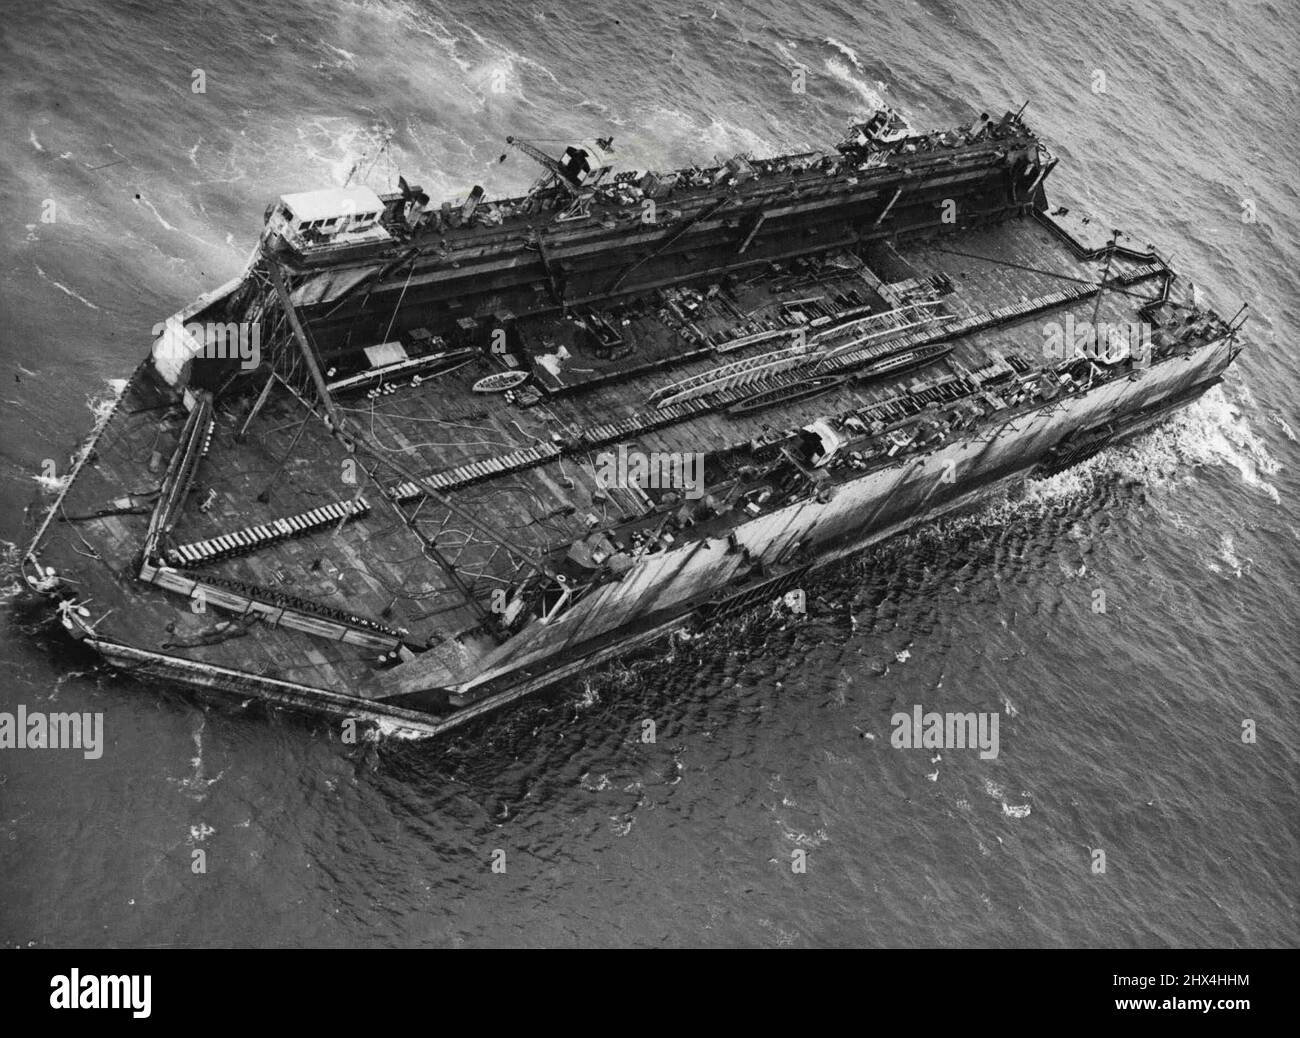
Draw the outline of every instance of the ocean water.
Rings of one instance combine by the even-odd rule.
[[[679,4],[356,0],[194,3],[18,0],[0,23],[0,212],[0,539],[18,544],[44,459],[64,460],[101,402],[144,354],[153,322],[240,271],[276,194],[341,183],[350,171],[381,190],[402,174],[442,198],[481,182],[499,192],[524,190],[536,172],[520,155],[498,163],[508,133],[560,143],[612,133],[625,169],[832,143],[847,122],[884,98],[925,128],[1019,106],[1063,159],[1048,192],[1094,209],[1140,242],[1155,241],[1226,315],[1249,302],[1248,349],[1222,387],[1142,440],[1005,501],[915,532],[843,564],[808,587],[807,617],[750,615],[596,674],[438,741],[344,743],[326,723],[135,683],[71,652],[56,630],[12,608],[18,580],[11,546],[0,575],[0,709],[103,711],[107,745],[98,762],[65,752],[0,750],[0,941],[9,946],[217,945],[1276,946],[1297,944],[1300,551],[1297,333],[1296,6],[1278,0],[1193,6],[1161,0],[1061,4],[735,0]],[[1000,755],[892,749],[890,716],[913,708],[999,712]],[[807,68],[807,93],[791,92],[793,64]]]

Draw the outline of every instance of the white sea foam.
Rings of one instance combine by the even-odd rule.
[[[37,474],[31,478],[41,487],[42,491],[48,494],[56,494],[66,487],[69,481],[69,475],[65,474],[61,476],[57,475],[49,476],[42,474]]]
[[[356,55],[349,51],[331,44],[323,43],[326,47],[342,57],[348,64],[354,64],[356,60]]]
[[[1218,386],[1142,438],[1133,449],[1117,453],[1120,474],[1164,484],[1190,478],[1195,466],[1222,465],[1237,469],[1244,484],[1279,502],[1278,490],[1269,479],[1281,470],[1281,463],[1271,455],[1263,439],[1255,433],[1239,405],[1230,399],[1223,386]]]
[[[150,210],[162,227],[169,231],[176,231],[178,229],[165,220],[151,201],[142,197],[138,200],[141,205]]]
[[[94,419],[91,439],[97,433],[101,425],[107,421],[128,383],[126,379],[104,379],[102,390],[86,397],[86,404]]]
[[[72,456],[72,466],[63,475],[47,476],[39,474],[32,478],[46,493],[56,493],[62,491],[68,484],[72,475],[72,469],[88,451],[102,430],[127,384],[126,380],[112,379],[104,382],[105,390],[86,398],[87,406],[94,419],[92,430]]]
[[[855,91],[862,99],[867,110],[873,110],[884,106],[886,102],[883,93],[886,88],[884,84],[878,81],[874,86],[854,75],[853,71],[840,60],[828,57],[823,64],[832,77],[845,86]]]
[[[524,91],[523,81],[517,65],[518,56],[508,51],[496,54],[477,65],[469,74],[468,85],[484,104],[507,99],[518,101],[529,101]]]
[[[373,732],[372,741],[376,741],[380,738],[406,741],[421,740],[434,737],[432,733],[418,731],[404,725],[399,721],[384,718],[373,721]]]
[[[583,679],[583,691],[581,696],[576,703],[576,707],[580,711],[588,709],[598,703],[600,699],[599,691],[590,679]]]
[[[1005,790],[991,779],[985,778],[983,784],[986,795],[999,804],[1004,816],[1017,819],[1026,818],[1031,812],[1031,804],[1010,804],[1007,800]],[[1024,791],[1020,796],[1029,796]]]
[[[546,65],[536,60],[522,55],[495,41],[489,40],[482,36],[468,23],[459,26],[473,37],[476,42],[488,50],[493,51],[506,58],[513,64],[517,63],[534,71],[549,79],[556,87],[565,85],[551,71]]]
[[[777,139],[756,130],[753,126],[739,124],[717,116],[702,117],[694,113],[658,105],[638,119],[638,125],[619,155],[622,165],[646,168],[662,164],[665,142],[680,143],[684,158],[704,161],[716,154],[728,156],[741,152],[762,156],[801,145],[791,139]]]
[[[793,829],[778,819],[778,825],[781,829],[783,838],[789,843],[801,848],[815,849],[821,846],[829,840],[828,830],[821,828],[810,834],[802,831]]]
[[[1253,563],[1252,559],[1246,559],[1244,563],[1237,555],[1234,536],[1230,533],[1225,532],[1220,534],[1218,545],[1218,558],[1231,569],[1235,577],[1239,578],[1243,576],[1244,568]],[[1221,568],[1210,562],[1209,567],[1215,572],[1221,572]]]
[[[375,168],[383,165],[383,160],[378,154],[386,135],[385,129],[364,125],[342,118],[322,118],[299,124],[295,128],[301,152],[305,160],[301,181],[306,188],[321,187],[331,184],[343,184],[351,172],[353,185],[366,183]]]
[[[1168,490],[1196,479],[1198,467],[1220,466],[1236,469],[1245,485],[1279,502],[1278,489],[1264,477],[1275,475],[1281,468],[1238,405],[1229,400],[1222,386],[1218,386],[1159,426],[1142,434],[1137,440],[1102,452],[1082,463],[1046,479],[1028,481],[1014,498],[993,498],[979,512],[940,519],[939,528],[946,533],[992,525],[1002,525],[1028,514],[1051,509],[1065,501],[1091,497],[1098,483],[1116,478],[1155,490]]]
[[[851,47],[833,37],[827,37],[824,42],[838,50],[842,54],[849,59],[852,64],[859,72],[863,71],[863,67],[855,50]]]
[[[170,779],[174,784],[188,796],[196,800],[201,800],[205,798],[207,790],[224,776],[224,769],[214,777],[209,778],[204,773],[203,746],[202,734],[206,724],[206,718],[200,714],[198,724],[192,733],[192,739],[195,749],[195,755],[189,760],[194,772],[182,779]]]
[[[21,551],[14,542],[0,540],[0,582],[0,605],[6,604],[25,591],[27,587],[25,581],[20,578],[19,556]]]
[[[602,792],[610,788],[612,783],[607,774],[602,774],[597,778],[593,780],[589,772],[583,774],[579,780],[580,787],[586,791],[591,792]]]
[[[69,296],[80,302],[92,310],[99,310],[101,308],[62,283],[49,277],[38,264],[35,268],[39,276],[44,280]]]

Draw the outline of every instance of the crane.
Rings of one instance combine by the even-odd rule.
[[[506,142],[529,156],[545,168],[551,176],[540,179],[529,194],[532,194],[551,186],[556,183],[572,196],[577,197],[579,193],[579,186],[575,179],[575,173],[569,172],[561,162],[530,143],[512,136],[507,136]],[[571,147],[568,152],[574,152]]]

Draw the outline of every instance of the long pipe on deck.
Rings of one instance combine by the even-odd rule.
[[[268,252],[264,251],[263,255],[271,281],[279,297],[319,396],[328,416],[330,427],[334,430],[341,430],[340,418],[335,409],[332,398],[316,358],[315,352],[300,321],[295,307],[290,297],[278,264]]]
[[[175,520],[177,510],[183,505],[186,493],[193,476],[193,466],[198,445],[206,435],[206,425],[211,415],[211,393],[200,391],[182,429],[178,443],[159,488],[159,497],[151,516],[144,543],[144,556],[147,561],[153,554],[160,539],[168,533]]]
[[[661,253],[681,238],[693,227],[716,214],[733,200],[731,196],[726,196],[704,206],[693,216],[688,218],[679,226],[674,228],[653,247],[650,252],[626,266],[606,287],[602,292],[607,295],[613,295],[624,282],[631,273]]]
[[[1117,229],[1112,229],[1112,237],[1106,251],[1106,260],[1102,276],[1099,283],[1093,310],[1091,327],[1095,330],[1097,326],[1097,321],[1112,261],[1121,232]]]
[[[236,439],[242,442],[247,433],[249,427],[260,412],[268,399],[272,388],[276,380],[276,375],[273,373],[268,376],[266,383],[237,434]]]

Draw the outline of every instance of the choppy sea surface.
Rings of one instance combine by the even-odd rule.
[[[1296,127],[1298,8],[1282,0],[1201,5],[1152,0],[1060,4],[731,0],[668,4],[410,0],[171,3],[18,0],[0,23],[0,539],[0,710],[103,711],[104,755],[0,749],[0,940],[6,945],[463,945],[1276,946],[1297,944],[1300,841],[1297,788],[1300,571]],[[926,128],[1020,106],[1063,159],[1048,187],[1165,251],[1225,315],[1249,302],[1248,348],[1224,385],[1141,441],[974,513],[930,526],[847,562],[809,586],[807,617],[750,615],[535,699],[446,740],[347,744],[325,723],[142,685],[72,655],[55,630],[16,613],[14,552],[44,459],[66,459],[101,402],[144,355],[154,322],[243,269],[269,199],[356,176],[382,191],[401,173],[439,199],[484,182],[496,193],[525,189],[536,171],[518,154],[498,164],[508,133],[560,144],[609,132],[627,169],[824,144],[883,98]],[[1000,754],[892,749],[890,716],[913,708],[998,712]],[[791,92],[793,65],[807,68],[807,93]]]

